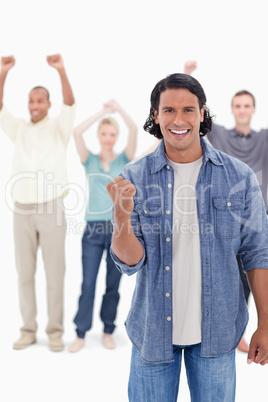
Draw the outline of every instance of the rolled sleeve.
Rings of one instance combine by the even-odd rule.
[[[131,215],[131,223],[134,233],[136,237],[140,242],[143,248],[143,256],[139,263],[133,266],[129,266],[129,265],[123,263],[117,258],[112,249],[112,246],[110,249],[111,256],[116,265],[120,272],[124,273],[130,276],[131,275],[135,274],[137,272],[146,265],[146,253],[144,245],[144,241],[142,235],[140,226],[139,215],[137,211],[135,211],[135,207],[134,206],[134,210]],[[114,226],[114,208],[112,211],[112,223]]]
[[[143,253],[143,256],[139,263],[134,266],[130,266],[121,262],[116,256],[113,251],[111,246],[110,251],[110,253],[113,260],[118,270],[122,273],[124,273],[130,276],[134,274],[138,271],[144,266],[145,258],[145,253]]]

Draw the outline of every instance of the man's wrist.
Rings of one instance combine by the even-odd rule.
[[[66,75],[65,69],[63,65],[62,67],[58,67],[57,70],[60,75]]]
[[[1,70],[0,74],[0,78],[3,82],[4,81],[6,77],[9,70]]]
[[[265,316],[260,318],[259,316],[258,321],[258,327],[259,329],[263,329],[268,330],[268,318],[266,313]]]
[[[118,224],[128,224],[126,223],[131,222],[131,213],[128,213],[130,214],[120,211],[118,211],[114,210],[114,221]]]
[[[133,229],[130,218],[129,220],[114,220],[113,227],[113,235],[116,240],[119,237],[125,239],[132,233],[133,233]]]

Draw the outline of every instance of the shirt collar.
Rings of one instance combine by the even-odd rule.
[[[49,118],[49,116],[47,115],[39,121],[35,123],[30,120],[29,119],[29,123],[27,123],[31,126],[36,126],[40,124],[38,123],[41,123],[46,122]]]
[[[203,163],[207,162],[209,160],[214,164],[219,166],[224,164],[223,163],[221,157],[220,151],[217,150],[208,143],[204,138],[200,137],[200,140],[203,151]]]
[[[162,140],[152,155],[151,174],[157,173],[159,171],[164,167],[168,165],[168,161],[165,150],[164,141]],[[203,163],[207,162],[209,160],[216,165],[221,165],[223,164],[218,150],[217,152],[213,147],[209,145],[207,141],[200,137],[200,140],[203,151]]]
[[[165,151],[164,140],[162,140],[152,155],[151,174],[153,174],[159,171],[165,166],[168,164],[168,163]]]
[[[244,134],[240,132],[235,129],[232,129],[230,133],[232,137],[236,137],[247,138],[251,136],[252,134],[252,129],[248,135],[244,135]]]

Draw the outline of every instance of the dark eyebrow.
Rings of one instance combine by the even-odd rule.
[[[174,109],[174,107],[170,106],[164,106],[163,105],[162,110]],[[182,108],[187,109],[194,109],[195,111],[196,107],[192,105],[193,106],[185,106]]]

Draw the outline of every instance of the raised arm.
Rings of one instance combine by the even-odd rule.
[[[188,60],[190,61],[185,62],[184,67],[184,73],[190,75],[191,75],[191,74],[197,67],[197,62],[193,60]]]
[[[268,363],[268,269],[254,269],[247,272],[247,276],[249,283],[254,299],[256,306],[258,318],[258,327],[256,331],[253,335],[251,339],[248,355],[248,363],[260,363],[262,366]]]
[[[70,106],[74,104],[74,98],[71,86],[70,85],[65,69],[63,62],[63,60],[60,54],[56,54],[56,55],[47,56],[47,61],[49,65],[57,70],[59,74],[61,82],[62,88],[63,100],[64,104],[68,105]]]
[[[129,115],[117,101],[113,99],[112,99],[107,102],[104,105],[111,108],[114,112],[118,112],[121,116],[128,127],[128,138],[127,145],[125,149],[125,152],[130,161],[131,160],[132,160],[134,156],[136,150],[137,140],[137,126],[133,120]]]
[[[77,126],[74,130],[74,137],[76,148],[80,158],[81,162],[84,163],[87,159],[90,152],[90,150],[86,147],[85,142],[83,136],[84,132],[92,126],[99,118],[108,113],[112,113],[114,111],[109,107],[104,105],[103,108],[88,118]]]
[[[139,263],[143,256],[143,248],[140,242],[135,235],[131,223],[131,216],[134,206],[133,196],[135,195],[136,189],[132,183],[129,180],[125,180],[121,177],[117,177],[111,182],[106,187],[108,193],[114,204],[114,223],[112,245],[112,249],[114,253],[121,262],[130,266],[133,266]]]
[[[13,56],[10,56],[6,57],[2,57],[1,59],[1,63],[0,82],[0,110],[2,109],[3,103],[3,94],[4,86],[7,74],[10,69],[14,66],[15,62],[15,58]]]

